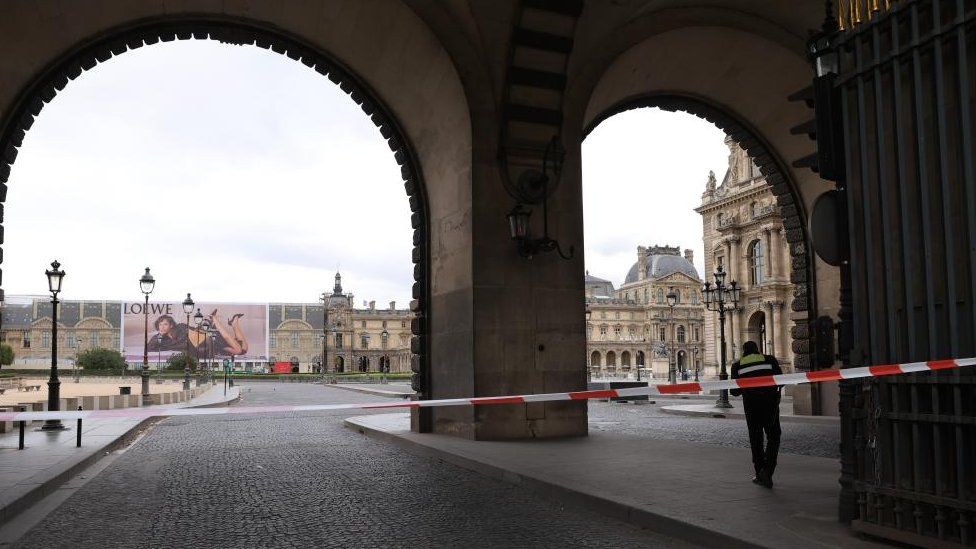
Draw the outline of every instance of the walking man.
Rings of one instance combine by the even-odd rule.
[[[767,488],[772,488],[773,484],[772,478],[776,465],[781,436],[780,419],[780,387],[773,386],[729,390],[733,396],[742,396],[755,471],[755,476],[752,481]],[[783,373],[776,358],[770,355],[760,354],[757,344],[752,341],[746,341],[742,347],[742,358],[732,364],[731,378],[735,379],[778,375]]]

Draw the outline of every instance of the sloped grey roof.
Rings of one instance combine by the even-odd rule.
[[[647,278],[657,278],[669,275],[676,272],[682,273],[695,279],[700,280],[699,274],[693,264],[683,257],[679,255],[663,254],[648,255],[645,267]],[[625,280],[625,284],[637,282],[638,278],[637,263],[635,262],[628,272]]]

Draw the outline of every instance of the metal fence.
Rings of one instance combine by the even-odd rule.
[[[840,68],[838,80],[845,146],[848,219],[851,251],[850,276],[842,283],[849,289],[853,313],[853,344],[847,362],[851,366],[970,356],[976,352],[976,178],[974,85],[976,46],[973,0],[910,0],[894,3],[841,2],[841,17],[847,8],[847,25],[839,38]],[[852,420],[845,441],[842,483],[856,530],[915,544],[930,545],[936,540],[976,547],[976,378],[964,370],[943,373],[907,375],[857,383],[844,382],[842,407]],[[863,15],[856,21],[852,9]]]

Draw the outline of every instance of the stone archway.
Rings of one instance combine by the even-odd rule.
[[[405,129],[404,123],[387,101],[391,97],[402,104],[403,82],[397,82],[395,92],[389,83],[387,93],[378,93],[372,84],[313,39],[300,36],[268,22],[221,14],[196,14],[186,15],[160,15],[99,28],[94,17],[90,22],[92,33],[74,42],[64,42],[65,49],[45,58],[43,68],[25,81],[8,80],[7,87],[20,85],[15,94],[0,85],[0,203],[6,199],[6,187],[18,150],[31,126],[44,107],[71,81],[100,63],[133,49],[176,40],[203,39],[270,49],[302,64],[328,78],[350,96],[377,127],[400,167],[411,215],[414,273],[412,310],[421,321],[413,323],[413,386],[425,399],[431,395],[430,347],[433,325],[430,320],[431,289],[430,272],[432,262],[439,261],[430,250],[431,207],[420,158],[442,156],[447,149],[434,141],[453,142],[449,154],[462,169],[470,162],[464,151],[464,144],[470,144],[470,129],[463,89],[449,60],[440,59],[455,80],[445,79],[441,83],[454,94],[456,108],[448,107],[452,101],[444,101],[443,106],[455,112],[452,121],[461,133],[453,138],[419,133],[422,128]],[[430,430],[429,412],[425,410],[417,427],[422,430]],[[414,126],[431,123],[414,120],[415,113],[406,110],[399,103],[400,111],[410,115],[408,122]],[[411,134],[422,135],[423,144],[418,149]],[[453,202],[443,211],[436,216],[453,215]],[[443,172],[443,168],[432,166],[429,170]],[[8,96],[14,96],[8,105],[3,102]]]
[[[746,325],[745,336],[745,340],[755,342],[758,346],[761,353],[768,353],[767,346],[767,338],[766,317],[764,312],[760,310],[755,310],[749,317]]]
[[[814,361],[814,320],[820,315],[837,315],[839,304],[839,272],[810,253],[812,249],[806,227],[807,213],[818,196],[833,186],[809,170],[808,158],[816,149],[806,132],[797,130],[812,119],[813,113],[801,92],[810,85],[812,70],[805,51],[806,35],[782,32],[782,28],[742,17],[724,8],[650,8],[614,32],[585,36],[587,54],[567,70],[563,125],[572,158],[566,162],[575,168],[580,162],[580,150],[573,147],[608,116],[633,108],[652,107],[687,112],[713,122],[750,154],[768,183],[782,213],[791,270],[790,280],[794,295],[790,304],[791,336],[796,368],[803,371],[833,366],[825,361]],[[821,399],[823,388],[802,388],[794,403],[800,413],[833,412],[836,394]],[[582,209],[576,188],[582,181],[571,181],[572,189],[561,196],[576,217]]]
[[[807,282],[815,278],[810,250],[806,219],[801,198],[794,184],[790,182],[782,162],[748,125],[726,109],[707,103],[705,99],[670,94],[662,95],[652,94],[619,102],[601,113],[583,131],[587,135],[603,121],[619,113],[638,108],[659,108],[663,110],[686,112],[710,121],[740,144],[747,151],[771,186],[783,213],[783,221],[790,246],[791,264],[796,274],[791,274],[794,290],[793,310],[798,313],[807,313],[815,303],[812,293],[813,286]],[[803,318],[796,314],[793,321],[804,328],[791,331],[794,342],[794,349],[810,349],[810,333],[807,326],[813,319],[809,316]],[[804,364],[810,364],[806,356]],[[798,351],[797,360],[802,356]]]

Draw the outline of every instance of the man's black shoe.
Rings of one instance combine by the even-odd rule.
[[[762,484],[762,482],[758,474],[752,478],[751,481],[752,483],[757,484]]]
[[[764,487],[768,489],[773,489],[773,482],[771,477],[764,471],[757,476],[757,483]]]

